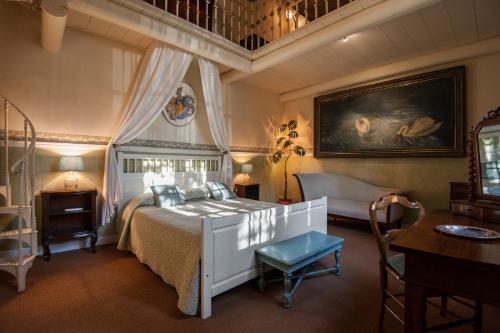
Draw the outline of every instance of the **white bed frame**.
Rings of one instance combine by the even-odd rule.
[[[244,220],[227,217],[221,219],[213,218],[204,218],[202,225],[201,278],[201,317],[205,319],[211,316],[212,298],[217,295],[256,277],[255,250],[260,247],[299,235],[309,231],[327,232],[327,208],[326,197],[319,199],[278,207],[267,211],[266,216],[252,218],[249,213],[249,218]],[[178,183],[181,187],[187,186],[194,181],[202,184],[207,181],[218,181],[221,156],[218,152],[157,149],[138,147],[131,148],[121,147],[118,153],[118,161],[120,169],[120,179],[122,191],[122,204],[141,193],[150,185],[160,183]],[[148,178],[147,172],[134,172],[124,169],[124,165],[130,161],[147,160],[181,160],[192,161],[204,160],[217,165],[217,170],[205,171],[190,170],[174,172],[163,180],[152,177]],[[152,183],[147,183],[149,179],[155,179]],[[193,165],[193,161],[186,164]]]

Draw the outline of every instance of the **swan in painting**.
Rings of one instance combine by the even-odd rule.
[[[422,117],[417,119],[410,125],[405,125],[401,126],[396,135],[400,136],[399,135],[407,137],[420,137],[427,136],[433,133],[439,129],[443,122],[436,123],[435,120],[429,117]]]
[[[363,117],[359,117],[361,118],[356,119],[354,123],[355,127],[357,131],[357,134],[361,137],[369,133],[371,126],[370,122],[367,118]]]

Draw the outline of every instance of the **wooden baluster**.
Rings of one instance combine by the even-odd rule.
[[[218,33],[218,15],[217,10],[218,12],[217,0],[215,0],[213,1],[214,25],[213,23],[214,29],[213,33]]]
[[[205,26],[206,30],[209,30],[209,5],[210,1],[209,0],[205,0]]]
[[[248,48],[248,14],[248,3],[246,0],[245,5],[245,23],[244,21],[245,27],[245,38],[244,47],[247,48]]]
[[[233,29],[234,31],[233,16],[233,0],[230,0],[230,33],[230,40],[233,41],[234,41],[234,36]]]
[[[168,1],[170,0],[165,0],[165,6],[164,10],[168,12]]]
[[[289,6],[289,1],[286,1],[285,4],[285,16],[287,27],[287,33],[290,33],[290,18],[291,12]]]
[[[315,1],[314,3],[315,17],[314,15],[315,21],[318,17],[318,0],[313,0]]]
[[[226,0],[223,0],[222,11],[222,34],[225,39],[226,33]]]
[[[257,48],[261,47],[260,46],[261,31],[260,30],[261,17],[260,16],[260,7],[261,7],[258,2],[257,5],[257,18],[256,22],[257,30]]]
[[[337,0],[336,9],[339,9],[340,7],[340,0]]]
[[[251,17],[251,23],[250,27],[251,33],[251,39],[250,37],[251,43],[251,49],[253,52],[254,48],[254,2],[252,2],[251,5],[251,13],[250,11]]]
[[[186,0],[186,19],[189,23],[190,15],[190,0]]]
[[[180,4],[180,0],[176,0],[176,16],[179,17],[179,10]]]
[[[329,9],[328,7],[329,5],[328,0],[324,0],[325,6],[325,15],[329,13]]]
[[[279,37],[283,36],[282,35],[282,20],[281,13],[282,15],[281,4],[282,6],[281,0],[278,0],[278,6],[277,10],[278,18],[278,23]]]
[[[240,43],[241,39],[241,0],[238,0],[238,14],[237,18],[238,26],[238,35],[237,40],[238,44]]]
[[[196,25],[198,26],[200,25],[199,21],[200,11],[200,5],[199,1],[201,0],[196,0]]]

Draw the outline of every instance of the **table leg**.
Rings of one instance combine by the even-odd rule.
[[[265,269],[265,263],[259,261],[259,274],[260,276],[258,282],[258,286],[260,291],[263,292],[265,288],[266,285],[264,277]]]
[[[340,263],[340,259],[341,251],[340,249],[336,251],[335,252],[335,258],[336,262],[335,266],[336,270],[335,273],[336,275],[340,275],[341,270]]]
[[[420,333],[424,332],[426,324],[426,289],[410,282],[407,282],[405,286],[405,333]]]
[[[290,291],[291,291],[292,273],[283,272],[284,278],[284,307],[286,308],[290,308],[291,306],[292,295],[291,295]]]

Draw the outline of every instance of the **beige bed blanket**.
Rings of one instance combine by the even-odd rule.
[[[201,224],[204,217],[223,219],[229,218],[233,220],[237,218],[243,220],[256,219],[275,211],[280,205],[239,198],[230,200],[216,201],[212,199],[192,201],[185,205],[162,208],[151,206],[153,203],[152,194],[145,194],[135,198],[128,204],[118,220],[117,226],[120,237],[117,249],[132,251],[140,261],[146,264],[167,283],[175,287],[179,296],[178,307],[183,313],[190,315],[196,315],[199,309],[200,287],[201,229]]]
[[[200,280],[201,218],[176,214],[166,209],[154,206],[142,207],[143,203],[137,202],[131,208],[131,213],[125,215],[121,222],[124,222],[118,246],[119,249],[132,251],[142,263],[146,264],[157,274],[161,276],[164,282],[175,287],[179,297],[178,306],[181,312],[190,315],[196,315],[199,308]]]

